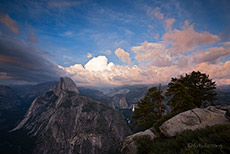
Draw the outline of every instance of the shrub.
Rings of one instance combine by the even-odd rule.
[[[203,129],[199,129],[194,131],[187,131],[180,135],[178,135],[172,138],[156,138],[153,142],[146,138],[137,138],[136,143],[138,146],[138,153],[140,153],[144,151],[146,153],[159,154],[157,153],[165,154],[163,153],[169,154],[167,153],[174,154],[196,154],[200,153],[207,154],[214,154],[212,153],[225,154],[230,153],[230,125],[214,125],[216,126],[207,127]]]

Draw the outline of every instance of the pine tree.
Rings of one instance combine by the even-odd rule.
[[[191,109],[197,107],[204,107],[208,105],[213,105],[213,104],[216,99],[216,95],[217,95],[214,89],[216,89],[216,84],[211,79],[210,80],[208,75],[193,71],[191,74],[187,74],[184,76],[180,76],[179,80],[176,78],[172,78],[170,83],[168,84],[168,88],[166,94],[167,96],[171,96],[171,100],[167,103],[172,107],[172,111],[179,112],[180,112]]]
[[[149,128],[152,127],[153,123],[157,121],[162,115],[162,112],[163,114],[165,108],[163,104],[162,105],[162,101],[164,98],[163,94],[162,96],[163,91],[161,91],[161,87],[159,84],[159,88],[154,87],[150,88],[144,98],[139,101],[137,105],[139,106],[135,109],[132,119],[134,120],[132,127],[137,129],[144,130]]]

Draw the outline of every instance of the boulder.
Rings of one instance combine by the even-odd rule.
[[[168,137],[172,137],[178,134],[180,134],[187,130],[194,130],[202,128],[204,128],[207,126],[212,126],[218,124],[230,124],[230,122],[225,116],[226,111],[218,109],[217,108],[213,106],[209,106],[209,107],[203,109],[201,108],[197,108],[186,111],[179,114],[168,120],[162,124],[159,128],[162,133],[166,136]]]
[[[149,128],[151,129],[148,129],[144,131],[136,133],[125,138],[122,145],[122,153],[127,154],[136,154],[137,152],[137,145],[135,143],[135,139],[138,137],[147,136],[151,137],[149,138],[152,139],[156,138],[156,136],[153,132],[154,128]]]

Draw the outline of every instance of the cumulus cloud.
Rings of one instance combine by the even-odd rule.
[[[105,56],[99,56],[97,57],[92,58],[89,62],[85,64],[85,69],[86,69],[93,72],[98,72],[108,70],[110,70],[110,66],[114,64],[113,63],[109,63],[107,66],[108,60]]]
[[[159,82],[163,83],[167,83],[171,77],[178,73],[179,69],[178,69],[174,66],[167,67],[163,68],[164,67],[151,66],[144,69],[139,66],[135,65],[131,66],[132,67],[125,65],[117,65],[111,62],[108,62],[108,59],[104,56],[99,56],[89,60],[83,67],[81,64],[77,64],[67,67],[59,67],[61,68],[65,71],[80,85],[112,85],[135,84],[142,84],[159,83]]]
[[[19,32],[19,30],[18,25],[16,21],[9,17],[9,15],[5,14],[0,12],[0,22],[6,25],[13,33],[18,34]]]
[[[146,67],[139,66],[135,65],[131,66],[123,65],[117,65],[112,62],[108,61],[107,57],[103,56],[99,56],[93,58],[87,62],[84,66],[80,64],[77,64],[66,67],[59,66],[62,70],[66,72],[73,80],[77,82],[78,85],[84,86],[88,85],[92,86],[109,85],[114,85],[135,84],[147,84],[160,83],[167,84],[172,77],[177,77],[185,73],[190,73],[191,70],[200,71],[209,74],[211,78],[219,84],[224,84],[229,83],[230,79],[230,61],[226,61],[225,63],[209,64],[211,63],[203,62],[192,66],[187,64],[187,67],[175,65],[168,66],[162,67],[157,66],[149,62]],[[184,61],[179,62],[181,63],[186,63],[188,57],[183,57]]]
[[[87,58],[91,58],[92,56],[92,54],[91,53],[87,53]]]
[[[150,43],[146,41],[139,46],[135,46],[130,49],[135,53],[136,57],[134,58],[140,62],[151,62],[151,64],[156,66],[161,67],[169,66],[173,65],[173,63],[169,54],[169,51],[164,44],[160,43]]]
[[[136,54],[136,57],[135,58],[139,61],[147,61],[151,60],[166,49],[164,45],[159,43],[150,43],[147,41],[144,42],[140,44],[142,45],[138,46],[135,46],[130,49]]]
[[[95,57],[90,60],[83,66],[81,64],[77,64],[67,67],[60,67],[64,70],[71,75],[71,76],[76,82],[85,84],[94,85],[98,85],[102,84],[109,85],[116,85],[123,84],[128,81],[128,82],[132,83],[132,80],[137,80],[138,72],[141,70],[134,66],[130,68],[131,67],[126,66],[116,65],[114,63],[110,62],[108,64],[108,59],[104,56],[97,56],[99,57]],[[131,75],[130,72],[134,72]]]
[[[161,13],[161,9],[158,7],[157,7],[153,10],[149,9],[147,10],[147,14],[152,17],[155,17],[159,19],[163,19],[164,17],[164,15],[165,14]]]
[[[163,40],[166,41],[174,47],[174,52],[171,54],[177,54],[186,51],[192,51],[195,47],[203,45],[210,45],[220,40],[220,37],[216,35],[211,34],[207,32],[202,32],[200,33],[195,31],[193,25],[189,25],[187,20],[186,22],[185,20],[185,24],[182,29],[183,30],[174,29],[173,31],[169,31],[163,35]]]
[[[212,47],[214,48],[210,48],[205,51],[199,51],[192,53],[193,62],[198,63],[206,62],[209,63],[214,63],[218,62],[218,60],[222,57],[224,57],[230,55],[230,48],[218,47]]]
[[[107,57],[103,56],[94,57],[88,61],[85,65],[77,64],[66,67],[58,66],[78,83],[78,85],[113,85],[134,84],[143,84],[160,83],[167,84],[172,77],[177,77],[185,73],[190,73],[192,70],[199,71],[209,74],[211,78],[219,84],[230,84],[230,62],[226,57],[230,55],[229,41],[227,42],[216,44],[208,49],[207,46],[202,50],[198,48],[207,45],[212,45],[220,40],[219,36],[206,32],[196,32],[192,24],[191,26],[187,20],[181,30],[177,29],[172,29],[172,25],[175,21],[174,17],[165,20],[166,26],[166,32],[163,36],[161,42],[153,43],[145,41],[139,45],[131,47],[132,54],[134,54],[135,58],[139,63],[138,65],[118,65],[108,61]],[[115,50],[115,54],[124,62],[130,64],[131,62],[130,55],[131,54],[120,48]],[[160,19],[164,18],[163,14],[159,16],[160,10],[161,9],[157,8],[155,10],[149,13]]]
[[[167,30],[171,30],[171,27],[174,22],[175,22],[175,18],[170,18],[165,20],[166,24],[166,28]]]
[[[220,62],[217,64],[210,64],[206,62],[201,63],[197,65],[194,69],[194,70],[198,70],[205,73],[211,75],[209,76],[217,82],[217,84],[230,84],[230,61],[226,61],[225,63]]]
[[[227,47],[230,47],[230,41],[225,42],[221,43],[222,44]]]
[[[116,56],[122,60],[122,62],[128,62],[126,63],[131,64],[130,54],[129,53],[124,51],[123,49],[119,48],[115,50],[115,52]]]
[[[17,81],[38,82],[42,82],[46,81],[55,80],[58,78],[60,71],[58,68],[57,64],[49,60],[43,56],[38,52],[34,46],[28,45],[24,42],[18,39],[16,39],[8,37],[1,37],[0,40],[0,68],[1,76],[9,79],[10,78],[13,80]],[[1,82],[3,82],[2,79]]]

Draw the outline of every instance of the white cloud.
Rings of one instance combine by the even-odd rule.
[[[230,41],[226,42],[220,43],[227,47],[230,47]]]
[[[217,83],[218,84],[230,84],[230,61],[226,61],[225,63],[220,62],[216,64],[210,64],[205,62],[198,64],[195,68],[194,66],[194,70],[198,70],[205,73],[210,75],[210,78],[214,79]]]
[[[207,32],[202,32],[200,33],[195,31],[193,25],[189,25],[188,21],[185,21],[185,25],[183,26],[182,30],[174,29],[173,31],[169,31],[164,34],[163,39],[165,41],[172,45],[174,48],[174,50],[172,54],[177,54],[182,53],[186,51],[191,51],[196,48],[195,47],[203,45],[210,45],[215,43],[220,40],[220,37],[216,35],[211,34]]]
[[[110,68],[113,64],[114,63],[109,63],[107,66],[108,60],[105,56],[100,56],[92,58],[89,62],[85,64],[85,69],[90,70],[88,71],[99,72],[107,70],[111,70],[111,68]]]
[[[214,48],[210,48],[205,51],[199,51],[192,53],[192,56],[193,62],[198,63],[206,62],[210,63],[214,63],[218,62],[218,59],[219,61],[221,57],[224,57],[230,55],[230,48],[218,47],[212,47]]]
[[[147,68],[140,68],[139,66],[135,65],[131,66],[121,65],[115,65],[114,63],[110,62],[108,64],[108,59],[104,56],[97,56],[99,57],[95,57],[88,61],[88,63],[83,66],[80,64],[76,64],[68,67],[64,67],[60,66],[58,67],[67,72],[78,84],[79,85],[113,85],[134,84],[159,83],[159,82],[163,83],[167,83],[168,81],[172,76],[172,75],[177,74],[176,71],[177,71],[175,66],[160,68],[155,66],[151,66]]]
[[[219,84],[230,84],[230,62],[225,58],[230,55],[229,41],[218,45],[223,45],[221,46],[207,48],[203,50],[193,50],[204,45],[212,45],[221,39],[219,36],[206,32],[195,32],[193,25],[189,25],[188,21],[185,21],[185,23],[181,30],[175,29],[172,30],[172,25],[175,21],[174,17],[166,20],[166,33],[164,34],[161,42],[153,43],[145,41],[139,45],[131,47],[132,54],[134,54],[136,60],[140,63],[137,65],[118,65],[112,62],[109,62],[106,56],[102,56],[94,57],[88,61],[85,65],[77,64],[66,67],[59,67],[67,73],[80,85],[113,85],[136,84],[146,84],[161,83],[166,84],[170,81],[172,77],[177,77],[185,73],[189,73],[193,70],[203,72],[210,75],[211,78]],[[119,47],[115,51],[116,56],[121,59],[122,62],[131,64],[130,54],[121,48],[120,47],[121,43],[114,43]],[[162,16],[158,8],[154,10],[159,13],[148,12],[156,16],[161,15],[157,18],[164,18],[163,13]],[[111,54],[111,50],[105,50],[103,54]],[[89,52],[88,57],[93,57]],[[185,52],[190,50],[190,53]]]
[[[116,56],[122,60],[122,62],[128,62],[126,63],[131,64],[130,54],[129,53],[124,51],[123,49],[119,48],[115,50],[115,52]]]
[[[87,53],[87,58],[91,58],[92,56],[92,54],[91,53]]]
[[[185,73],[190,73],[192,70],[199,71],[209,74],[211,78],[215,80],[219,84],[224,84],[229,83],[230,79],[230,61],[226,61],[225,63],[210,64],[205,62],[192,66],[188,65],[187,67],[182,67],[174,65],[162,67],[157,66],[151,63],[148,64],[147,67],[143,67],[135,65],[131,66],[123,65],[117,65],[111,62],[108,62],[108,59],[104,56],[99,56],[91,59],[83,66],[81,64],[77,64],[66,67],[59,66],[59,68],[63,70],[79,85],[101,86],[102,85],[113,85],[136,84],[147,84],[160,83],[167,84],[172,77],[177,77]]]
[[[149,9],[147,10],[147,14],[152,17],[156,17],[158,19],[163,19],[164,18],[164,14],[162,12],[161,14],[161,9],[158,7],[157,7],[153,10]]]
[[[136,55],[135,59],[139,61],[140,62],[151,62],[151,64],[156,66],[161,67],[169,66],[173,65],[172,59],[171,59],[169,51],[164,44],[160,43],[150,43],[146,41],[139,46],[135,46],[130,49],[136,54]]]
[[[165,20],[166,24],[166,28],[167,30],[171,30],[172,25],[175,21],[175,18],[170,18]]]

